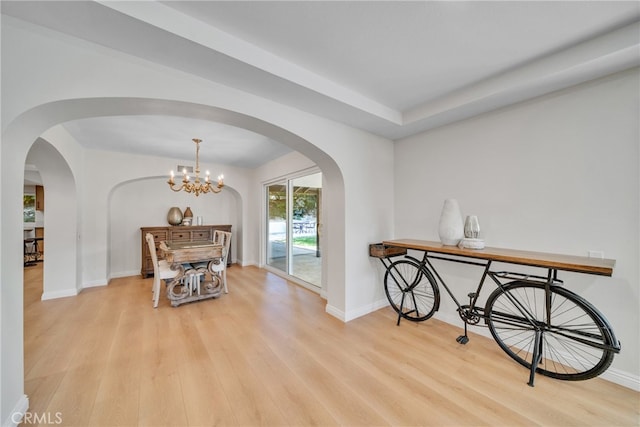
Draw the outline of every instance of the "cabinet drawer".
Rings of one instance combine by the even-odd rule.
[[[187,241],[191,240],[191,235],[190,231],[171,231],[170,241]]]
[[[195,241],[199,241],[210,240],[212,239],[211,232],[208,230],[203,230],[199,231],[193,231],[192,234],[192,240]]]
[[[153,231],[152,234],[156,243],[167,240],[167,232],[165,231]]]

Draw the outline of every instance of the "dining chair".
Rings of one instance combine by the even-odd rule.
[[[153,293],[153,307],[157,308],[159,300],[160,290],[160,281],[175,278],[179,273],[179,271],[171,269],[169,263],[164,260],[158,260],[154,238],[151,233],[147,233],[145,237],[147,241],[153,264],[154,272],[153,285],[152,289]]]
[[[223,257],[218,264],[213,263],[211,269],[216,272],[220,275],[223,283],[225,293],[228,293],[226,274],[227,261],[228,261],[231,238],[232,233],[224,231],[218,230],[214,230],[213,239],[214,243],[221,244],[224,248],[223,253]]]
[[[207,267],[211,264],[210,270],[219,276],[223,285],[225,293],[228,293],[228,289],[226,277],[226,269],[230,246],[232,233],[219,230],[214,230],[213,238],[213,242],[223,246],[223,257],[219,260],[215,260],[209,263],[208,262],[204,262],[192,264],[195,268]]]

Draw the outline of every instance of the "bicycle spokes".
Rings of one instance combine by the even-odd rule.
[[[435,282],[429,273],[418,264],[410,260],[403,259],[395,262],[390,265],[385,275],[385,292],[390,303],[393,308],[398,314],[398,325],[401,318],[416,321],[425,320],[433,315],[439,304],[439,294]]]
[[[488,298],[485,310],[489,328],[496,341],[507,354],[519,363],[531,369],[530,385],[532,385],[534,371],[559,379],[575,380],[591,378],[600,374],[611,364],[613,356],[612,340],[599,316],[576,295],[563,288],[551,287],[550,307],[546,303],[546,285],[527,282],[513,282],[497,290]],[[527,315],[522,312],[521,305],[525,307]]]

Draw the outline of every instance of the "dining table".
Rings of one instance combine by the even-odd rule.
[[[177,275],[167,283],[167,296],[173,307],[196,301],[219,297],[223,290],[223,281],[219,273],[213,269],[214,265],[224,262],[225,250],[224,246],[209,240],[202,241],[162,241],[159,246],[160,251],[163,257],[170,265],[172,270],[178,271]]]

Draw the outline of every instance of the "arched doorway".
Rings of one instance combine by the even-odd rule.
[[[76,183],[68,163],[57,149],[53,145],[39,137],[31,147],[28,153],[29,162],[35,166],[41,176],[46,193],[46,208],[44,212],[44,220],[45,240],[48,250],[48,255],[45,259],[43,277],[43,300],[76,295],[78,290],[80,274],[78,270],[77,223],[77,196]]]
[[[108,274],[109,278],[128,276],[140,274],[141,262],[140,240],[142,236],[136,233],[143,227],[168,226],[166,216],[169,206],[177,206],[183,211],[188,205],[195,216],[201,216],[204,224],[232,225],[232,250],[231,259],[235,262],[242,257],[242,246],[238,244],[242,231],[242,216],[243,204],[239,192],[229,185],[225,185],[224,190],[220,194],[198,197],[182,192],[174,193],[167,190],[167,176],[155,176],[122,182],[112,189],[108,196],[108,239],[109,251]]]
[[[325,231],[331,236],[331,246],[323,260],[323,272],[330,271],[326,281],[332,285],[327,291],[328,304],[344,309],[345,263],[345,248],[344,183],[342,173],[335,160],[309,141],[279,126],[244,114],[207,105],[175,101],[137,98],[85,98],[52,102],[30,109],[5,126],[2,137],[0,192],[4,206],[20,206],[23,193],[24,166],[27,153],[33,142],[57,125],[72,120],[99,116],[152,114],[185,116],[215,121],[251,130],[278,141],[301,153],[316,163],[325,176],[325,201],[333,207],[324,222],[331,225]],[[15,285],[23,282],[22,273],[22,209],[13,209],[2,213],[2,226],[0,283],[1,291],[0,313],[5,324],[21,324],[23,317],[23,292],[21,287]],[[3,395],[10,402],[18,402],[13,408],[2,408],[4,414],[13,411],[25,411],[28,407],[28,400],[24,393],[24,371],[23,336],[21,328],[13,330],[4,327],[0,346],[13,351],[3,353],[2,371]],[[72,176],[82,169],[82,154],[79,148],[51,139],[52,144],[67,163]],[[82,256],[86,253],[76,246],[78,261],[74,269],[66,269],[74,275],[74,283],[83,283]],[[103,229],[102,242],[106,246],[107,212],[103,217],[90,219],[100,222]],[[104,256],[102,267],[106,275],[108,256]],[[75,239],[77,232],[69,234]]]

